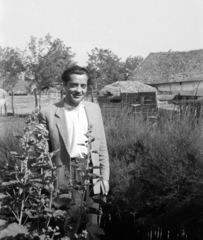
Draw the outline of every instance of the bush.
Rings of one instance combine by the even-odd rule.
[[[126,114],[122,114],[113,121],[109,118],[105,120],[107,139],[110,157],[111,175],[110,183],[111,189],[109,200],[113,203],[121,210],[132,212],[136,217],[136,221],[143,226],[148,226],[163,225],[163,218],[166,225],[166,218],[169,223],[174,225],[174,217],[176,217],[175,223],[179,226],[182,224],[190,222],[195,219],[202,220],[201,213],[203,212],[196,209],[203,209],[203,204],[200,204],[203,197],[203,153],[202,149],[203,143],[202,120],[196,121],[189,115],[177,116],[170,118],[163,116],[153,123],[148,120],[144,120],[142,116],[133,117]],[[190,211],[185,211],[185,209],[190,209]]]

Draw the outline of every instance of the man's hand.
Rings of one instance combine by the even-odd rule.
[[[109,189],[109,181],[107,180],[103,180],[104,189],[105,191],[104,195],[108,195]]]

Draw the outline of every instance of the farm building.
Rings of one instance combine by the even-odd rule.
[[[192,96],[198,97],[203,96],[203,49],[201,50],[196,50],[184,52],[166,52],[150,53],[146,59],[137,67],[132,75],[129,80],[135,81],[139,81],[157,88],[159,94],[167,94],[183,96]]]
[[[126,107],[133,111],[138,112],[142,111],[145,112],[151,112],[156,111],[157,107],[156,92],[156,88],[147,85],[136,81],[118,81],[106,86],[99,92],[99,94],[98,99],[97,99],[103,113],[118,113],[122,110],[121,109]]]

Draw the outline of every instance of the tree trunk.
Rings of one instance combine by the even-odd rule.
[[[11,100],[12,108],[13,116],[15,116],[14,105],[14,92],[12,88],[12,93]]]
[[[62,101],[63,98],[63,88],[60,92],[60,97]]]
[[[39,90],[39,111],[41,108],[41,90]]]
[[[90,87],[91,91],[91,97],[93,103],[94,101],[93,88],[92,86]]]
[[[38,105],[38,101],[37,94],[37,89],[35,87],[34,91],[35,103],[35,109]]]

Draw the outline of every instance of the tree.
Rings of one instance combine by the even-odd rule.
[[[30,88],[34,89],[35,99],[35,106],[38,107],[38,101],[37,94],[39,94],[39,106],[40,108],[41,92],[43,88],[55,85],[55,83],[60,81],[60,77],[63,71],[73,63],[73,59],[75,55],[71,51],[71,47],[66,47],[60,39],[56,39],[52,40],[52,38],[48,33],[43,40],[42,38],[38,39],[32,36],[28,46],[24,60],[25,68],[26,68],[25,75],[25,80],[30,81]]]
[[[15,115],[14,106],[14,94],[13,90],[15,86],[15,85],[22,76],[22,74],[24,70],[24,66],[22,60],[22,53],[19,49],[7,48],[9,47],[2,49],[1,47],[0,54],[0,58],[1,66],[0,70],[1,74],[1,77],[5,79],[3,85],[6,90],[12,92],[12,109],[13,115]]]
[[[121,59],[110,50],[108,49],[100,49],[96,48],[92,50],[91,49],[91,53],[88,53],[88,59],[89,57],[87,66],[90,72],[92,79],[94,79],[95,83],[95,89],[99,89],[103,88],[106,84],[110,84],[116,81],[124,81],[128,79],[128,78],[139,64],[142,62],[143,58],[139,56],[137,57],[128,57],[125,62],[122,62]]]
[[[123,75],[123,80],[127,80],[132,74],[133,72],[137,67],[143,60],[144,59],[140,56],[136,56],[134,57],[130,56],[128,57],[127,57],[126,61],[122,63],[121,71],[120,71]]]
[[[114,54],[111,50],[107,49],[100,49],[96,48],[92,50],[91,49],[91,53],[88,53],[88,59],[89,57],[87,67],[90,72],[92,79],[94,79],[96,89],[100,89],[104,87],[105,85],[119,80],[120,76],[119,70],[120,68],[120,60],[117,55]]]

